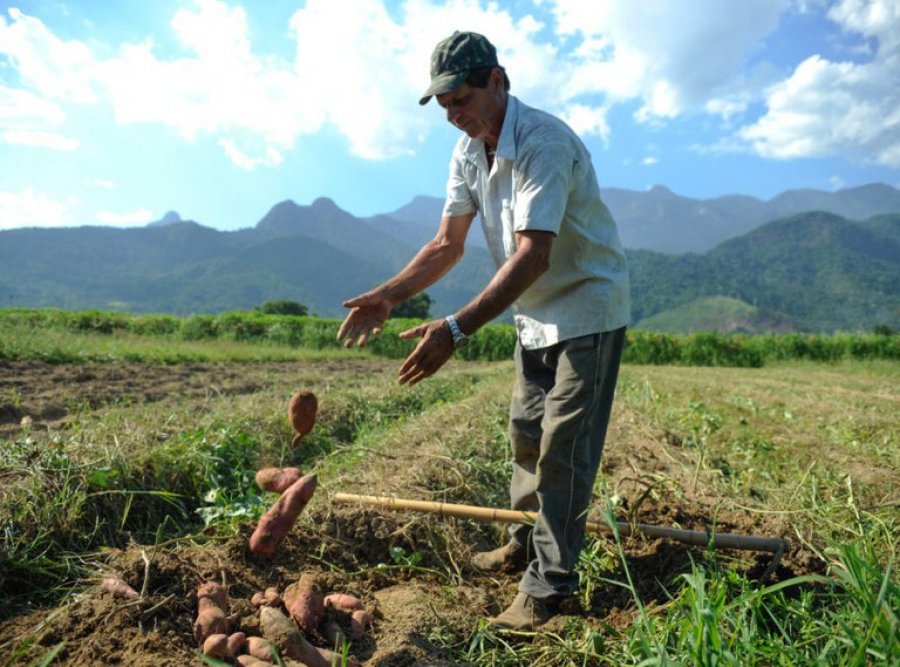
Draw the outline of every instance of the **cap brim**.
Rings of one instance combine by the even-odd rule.
[[[468,70],[457,72],[444,73],[433,79],[431,84],[419,101],[420,106],[428,103],[432,96],[444,94],[452,91],[460,87],[465,81],[468,75]]]

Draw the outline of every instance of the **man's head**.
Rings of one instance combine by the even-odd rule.
[[[487,84],[494,68],[498,68],[503,74],[505,88],[509,89],[509,82],[503,69],[498,62],[495,48],[486,37],[477,33],[456,31],[449,37],[439,43],[433,51],[431,62],[431,84],[420,101],[422,105],[426,104],[432,96],[445,94],[460,88],[464,83],[479,88],[484,88]]]

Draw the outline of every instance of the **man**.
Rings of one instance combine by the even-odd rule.
[[[460,259],[471,222],[478,212],[498,271],[483,291],[457,313],[402,332],[400,338],[422,340],[399,369],[399,382],[412,385],[433,374],[483,325],[513,306],[518,334],[516,357],[517,376],[510,407],[510,433],[513,462],[511,508],[538,512],[535,526],[513,526],[508,543],[496,550],[475,555],[473,565],[482,571],[525,568],[514,603],[492,621],[497,627],[532,630],[551,618],[559,601],[575,593],[579,579],[574,571],[583,542],[584,525],[604,442],[630,310],[626,262],[615,224],[602,200],[588,151],[575,134],[560,120],[525,105],[509,94],[509,81],[492,45],[483,35],[457,31],[435,47],[431,64],[431,84],[419,104],[435,96],[450,122],[464,132],[452,155],[445,205],[438,232],[398,274],[376,288],[343,304],[351,309],[337,335],[348,346],[365,344],[371,334],[378,332],[394,306],[437,281]]]

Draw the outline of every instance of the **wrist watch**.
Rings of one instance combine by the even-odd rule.
[[[462,332],[457,323],[453,315],[450,315],[445,318],[450,330],[454,347],[457,349],[461,348],[467,345],[469,341],[469,337]]]

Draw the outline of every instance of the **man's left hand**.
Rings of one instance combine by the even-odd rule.
[[[400,333],[399,338],[404,339],[422,338],[414,351],[409,355],[401,366],[398,375],[399,383],[413,385],[432,375],[443,366],[452,355],[455,349],[449,329],[445,321],[441,319],[428,322]]]

